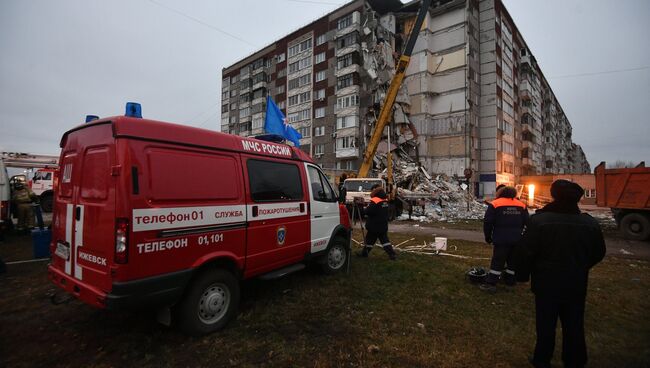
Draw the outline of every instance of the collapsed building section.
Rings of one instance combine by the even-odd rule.
[[[497,184],[517,184],[521,175],[588,172],[589,168],[583,150],[571,140],[571,125],[526,43],[500,0],[439,0],[430,7],[416,43],[392,114],[392,118],[376,157],[374,175],[380,175],[386,170],[386,152],[393,152],[397,181],[402,190],[413,190],[418,184],[442,175],[461,184],[468,174],[469,192],[478,197],[492,197]],[[404,4],[396,0],[356,0],[342,6],[332,12],[276,41],[223,70],[221,131],[244,136],[262,134],[266,96],[270,95],[302,135],[301,148],[334,177],[344,172],[353,173],[358,170],[387,89],[395,72],[395,64],[413,25],[421,1]]]

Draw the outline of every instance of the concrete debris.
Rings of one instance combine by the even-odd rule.
[[[390,132],[391,137],[389,146],[386,139],[379,145],[387,149],[379,149],[374,159],[375,168],[381,173],[386,173],[387,165],[387,151],[392,150],[393,175],[399,196],[403,199],[406,215],[419,216],[420,221],[442,221],[457,219],[478,219],[483,217],[486,206],[473,198],[472,194],[460,187],[461,180],[441,175],[429,175],[412,156],[417,152],[417,132],[409,117],[410,109],[410,101],[406,83],[401,83],[392,112],[392,122]],[[396,65],[399,55],[394,48],[406,35],[396,34],[396,21],[393,14],[381,16],[366,4],[365,17],[362,21],[362,41],[363,67],[366,73],[362,73],[364,88],[370,91],[373,99],[367,114],[368,128],[364,129],[366,142],[380,112],[380,107],[383,102],[395,72]]]

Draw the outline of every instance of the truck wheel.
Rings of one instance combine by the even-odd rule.
[[[40,198],[40,204],[43,211],[48,213],[52,212],[53,204],[53,196],[51,192],[43,194]]]
[[[349,247],[344,238],[340,237],[335,237],[332,244],[328,249],[322,261],[322,269],[324,273],[329,274],[333,274],[338,272],[345,268],[345,266],[348,261],[348,257]]]
[[[195,336],[204,335],[221,329],[237,315],[240,293],[238,280],[228,271],[221,269],[203,271],[192,283],[187,293],[177,308],[179,328],[186,334]]]
[[[644,240],[650,238],[650,221],[647,217],[642,214],[638,213],[629,213],[623,217],[620,223],[620,228],[625,238],[633,240]]]

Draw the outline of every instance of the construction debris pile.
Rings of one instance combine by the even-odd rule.
[[[404,205],[402,218],[408,219],[410,211],[411,218],[423,221],[444,221],[456,219],[478,219],[484,217],[485,205],[475,200],[465,184],[444,175],[431,175],[412,157],[417,155],[417,131],[409,119],[410,101],[405,82],[400,87],[392,112],[392,126],[387,137],[379,145],[374,159],[375,166],[385,178],[388,166],[387,153],[392,151],[393,176],[398,195]],[[400,55],[394,50],[400,50],[402,41],[406,39],[410,29],[398,30],[396,17],[392,14],[380,15],[367,6],[361,25],[362,32],[363,80],[364,88],[371,92],[372,100],[365,119],[366,123],[364,135],[366,142],[376,122],[383,102],[395,72],[396,61]]]
[[[399,148],[392,152],[394,178],[397,194],[404,204],[404,210],[400,219],[409,219],[409,207],[411,211],[411,219],[428,222],[433,221],[453,221],[459,219],[482,219],[487,206],[482,202],[475,199],[472,193],[468,189],[464,179],[456,178],[451,178],[443,174],[431,176],[420,165],[401,149]],[[386,172],[387,162],[386,153],[378,153],[375,158],[375,165]]]

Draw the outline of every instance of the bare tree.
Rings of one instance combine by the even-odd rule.
[[[618,159],[612,164],[607,166],[610,168],[632,168],[636,167],[637,164],[631,161],[626,161]]]

